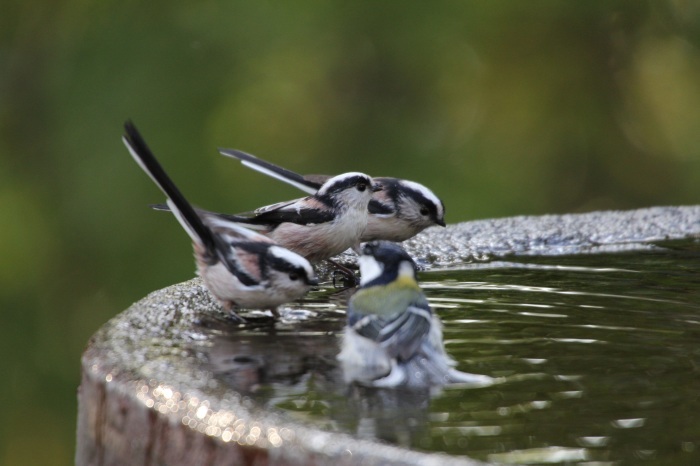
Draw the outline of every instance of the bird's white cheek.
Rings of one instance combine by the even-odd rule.
[[[360,269],[361,277],[361,286],[375,279],[381,275],[383,271],[383,267],[382,264],[375,260],[374,257],[367,255],[361,255],[358,260]]]
[[[346,199],[347,204],[355,207],[365,209],[372,197],[372,193],[369,189],[362,192],[354,190],[350,191]]]
[[[280,299],[291,300],[299,298],[309,290],[311,287],[301,280],[290,280],[287,275],[287,274],[275,271],[270,271],[270,280],[271,284],[269,293],[273,294],[277,294]]]

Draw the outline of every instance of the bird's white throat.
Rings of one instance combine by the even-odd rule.
[[[377,261],[373,256],[369,255],[360,255],[358,261],[360,269],[361,277],[360,285],[364,285],[368,283],[382,275],[384,269],[383,264]]]

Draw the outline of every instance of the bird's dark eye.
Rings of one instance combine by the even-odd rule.
[[[420,210],[420,214],[424,216],[428,215],[429,213],[429,209],[426,207],[422,207]]]
[[[361,192],[362,192],[366,190],[367,186],[364,182],[361,182],[357,184],[357,190]]]
[[[288,274],[290,280],[295,281],[299,279],[300,277],[298,273],[296,272],[290,272],[289,275]]]

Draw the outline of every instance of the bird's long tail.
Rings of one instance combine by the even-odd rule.
[[[130,153],[139,166],[145,171],[167,197],[167,204],[182,226],[194,242],[202,246],[209,252],[214,252],[216,241],[212,232],[200,219],[195,210],[182,194],[170,178],[157,160],[132,122],[128,120],[124,125],[125,133],[122,139]]]
[[[247,217],[244,215],[238,215],[213,212],[198,208],[194,208],[195,211],[205,224],[211,228],[233,229],[242,236],[250,237],[250,239],[261,241],[265,238],[254,231],[266,231],[270,228],[263,224],[255,223],[254,217]],[[150,207],[157,211],[170,211],[172,210],[169,204],[151,204]]]
[[[223,155],[240,160],[242,164],[254,170],[289,184],[311,195],[315,194],[323,184],[306,179],[301,175],[281,167],[239,150],[231,149],[219,149],[219,152]]]

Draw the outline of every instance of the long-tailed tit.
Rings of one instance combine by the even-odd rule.
[[[278,244],[301,255],[313,263],[329,259],[358,244],[366,228],[369,216],[367,207],[374,193],[382,189],[366,174],[355,172],[349,172],[329,179],[313,194],[307,197],[262,207],[250,213],[238,214],[224,214],[205,211],[197,211],[207,225],[223,225],[231,223],[254,229],[268,236]],[[355,276],[350,272],[340,267],[351,278]],[[164,207],[155,205],[156,210]]]
[[[357,382],[364,385],[382,387],[408,386],[413,387],[437,386],[458,382],[483,385],[493,383],[491,377],[460,372],[453,368],[455,362],[446,354],[443,343],[441,321],[432,312],[426,297],[416,281],[416,265],[407,253],[397,244],[383,241],[365,243],[360,258],[361,286],[348,302],[347,323],[344,333],[341,353],[339,357],[346,382]]]
[[[234,311],[235,307],[269,309],[277,316],[277,306],[302,297],[312,286],[317,284],[313,268],[305,258],[276,244],[270,238],[234,224],[206,224],[173,183],[148,147],[132,122],[126,122],[123,141],[134,159],[166,195],[168,206],[192,240],[198,272],[209,290],[232,316],[242,320]]]
[[[445,212],[444,204],[431,190],[421,184],[411,181],[387,177],[373,177],[374,182],[380,185],[383,189],[375,193],[368,206],[370,214],[367,226],[359,241],[385,240],[400,242],[412,237],[428,227],[436,225],[445,226],[444,216]],[[232,149],[219,149],[222,155],[239,159],[243,165],[294,186],[310,194],[315,194],[330,177],[325,175],[301,175],[244,152]]]

